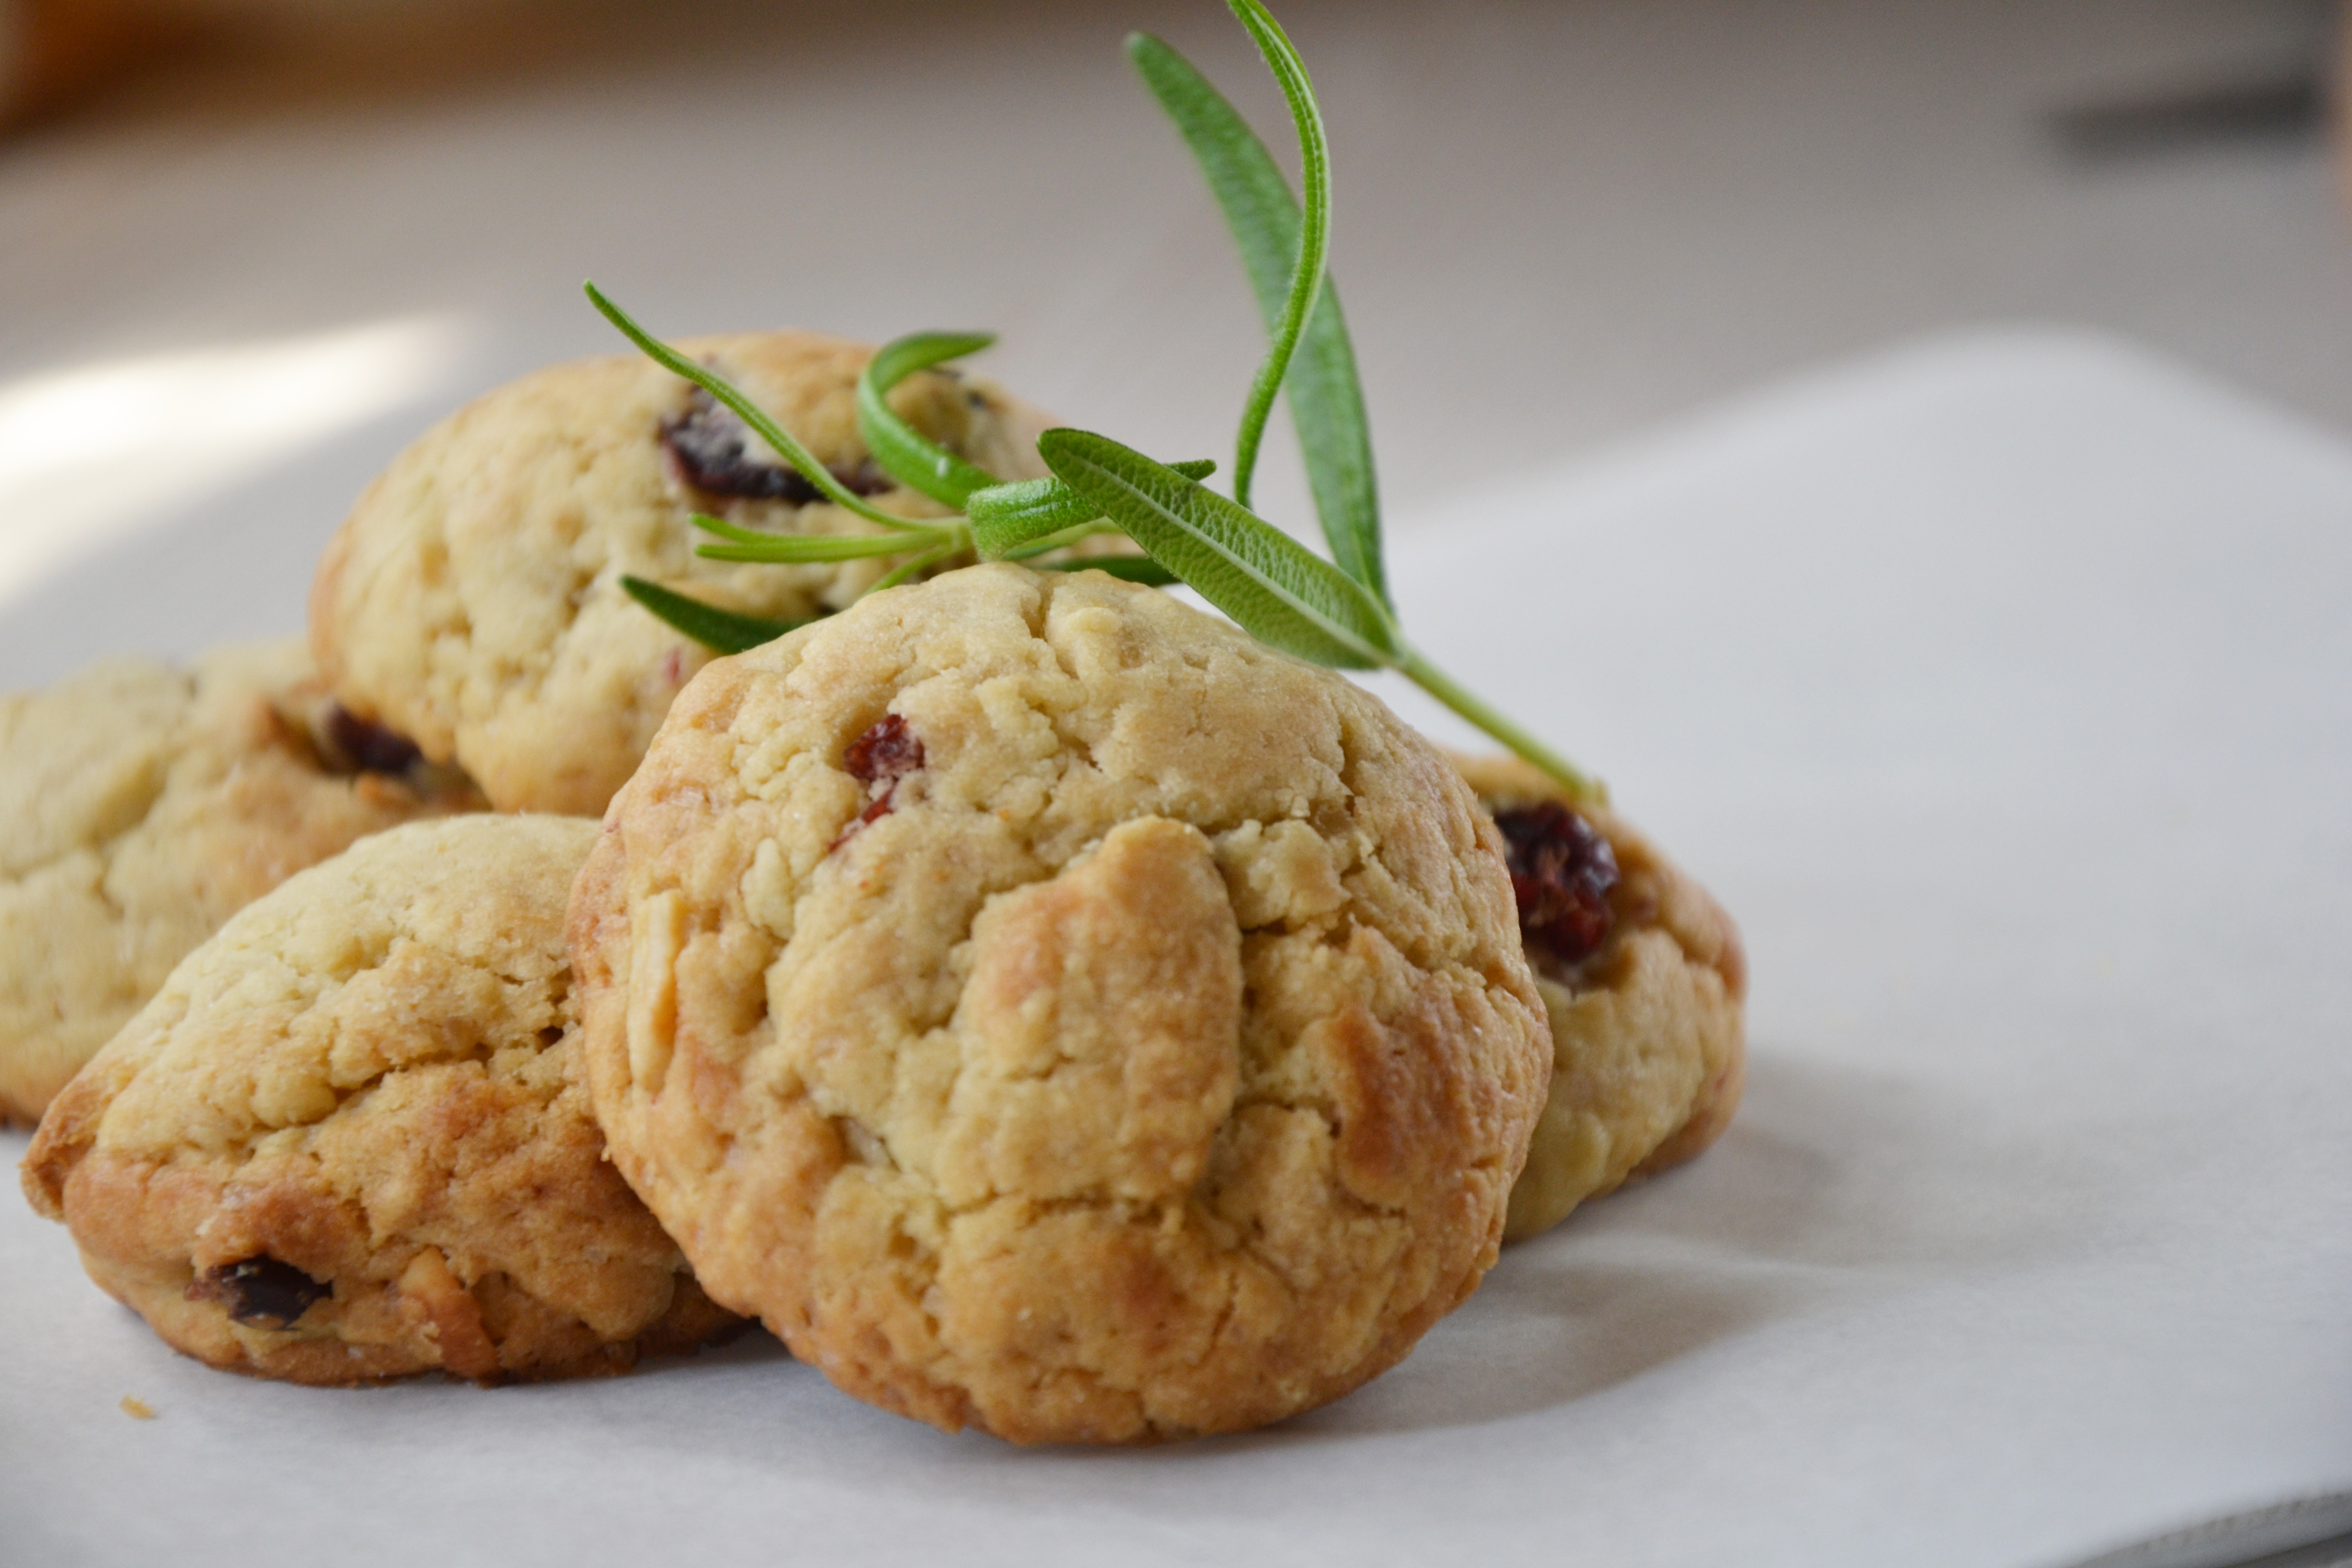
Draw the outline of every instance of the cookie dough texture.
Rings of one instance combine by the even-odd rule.
[[[1706,891],[1612,810],[1575,802],[1553,782],[1517,758],[1464,757],[1456,763],[1490,809],[1551,800],[1570,805],[1609,841],[1621,876],[1611,896],[1612,931],[1598,951],[1569,971],[1532,962],[1549,1020],[1552,1058],[1549,1091],[1525,1169],[1511,1195],[1506,1238],[1517,1241],[1549,1229],[1581,1202],[1694,1157],[1714,1142],[1736,1112],[1743,1084],[1746,963],[1737,926]]]
[[[165,987],[54,1104],[25,1162],[25,1187],[36,1208],[70,1226],[89,1274],[178,1349],[218,1367],[308,1384],[346,1384],[436,1369],[483,1382],[625,1371],[638,1355],[689,1348],[731,1321],[697,1289],[677,1250],[607,1163],[584,1091],[570,1070],[577,1014],[562,928],[569,885],[597,834],[593,820],[478,815],[394,829],[293,879],[242,912],[174,971]]]
[[[171,968],[245,903],[366,835],[479,800],[436,782],[340,768],[314,726],[325,695],[299,641],[223,647],[184,670],[143,658],[110,659],[42,691],[0,696],[0,1120],[36,1120],[58,1089],[163,984]]]
[[[678,688],[712,656],[630,600],[620,579],[634,574],[744,615],[801,620],[845,605],[892,564],[874,560],[802,566],[715,562],[695,556],[694,512],[720,514],[738,525],[797,533],[872,533],[881,529],[833,504],[698,491],[663,435],[696,405],[696,389],[641,355],[625,355],[554,365],[490,393],[426,432],[362,496],[321,559],[310,603],[314,652],[338,696],[354,710],[415,740],[430,758],[463,766],[499,809],[598,815],[635,767]],[[870,350],[815,333],[780,331],[688,339],[677,346],[728,375],[824,463],[865,489],[875,482],[855,417],[854,389]],[[986,382],[926,372],[892,393],[893,408],[931,438],[1005,479],[1040,475],[1034,437],[1049,421]],[[938,515],[943,509],[911,490],[877,493],[875,504],[901,515]],[[753,437],[745,455],[757,463],[772,457]]]
[[[950,1430],[972,1424],[1019,1442],[1145,1440],[1260,1426],[1336,1397],[1398,1361],[1488,1268],[1541,1095],[1548,1047],[1495,831],[1452,766],[1370,697],[1167,597],[1088,573],[1056,579],[999,564],[872,596],[837,617],[707,669],[680,699],[640,772],[618,798],[573,897],[572,936],[584,996],[588,1076],[618,1164],[681,1243],[713,1297],[765,1321],[849,1393]],[[859,765],[887,735],[901,777]]]

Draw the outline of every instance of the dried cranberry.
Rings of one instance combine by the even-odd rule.
[[[189,1300],[222,1302],[232,1320],[254,1328],[279,1330],[291,1327],[317,1300],[331,1296],[331,1283],[318,1281],[291,1265],[265,1255],[205,1270],[184,1292]]]
[[[844,751],[844,769],[869,786],[873,798],[861,814],[836,838],[829,848],[837,848],[861,827],[878,819],[891,809],[898,782],[924,766],[925,755],[921,740],[912,732],[903,717],[890,713],[870,727]]]
[[[1573,966],[1598,950],[1609,933],[1612,913],[1608,896],[1620,879],[1611,844],[1581,816],[1554,801],[1496,810],[1495,819],[1505,838],[1507,860],[1526,944],[1564,966]]]
[[[404,773],[423,760],[420,748],[404,735],[352,713],[339,702],[330,708],[326,720],[327,740],[357,771],[383,773]]]
[[[893,787],[899,779],[924,766],[924,750],[921,741],[911,731],[903,716],[888,713],[845,749],[844,768],[865,784]]]
[[[662,421],[659,436],[684,482],[709,494],[807,504],[823,498],[815,485],[796,469],[755,449],[753,434],[739,416],[698,387],[692,395],[686,414]],[[893,489],[892,482],[868,459],[852,469],[832,468],[833,477],[856,495],[869,496]]]

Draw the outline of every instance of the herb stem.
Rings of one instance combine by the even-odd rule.
[[[878,509],[849,489],[742,392],[709,368],[700,365],[651,335],[590,281],[583,286],[593,307],[651,359],[700,388],[736,415],[755,434],[833,503],[883,526],[907,531],[920,531],[924,525]]]
[[[826,535],[764,533],[725,526],[709,530],[729,542],[698,545],[696,553],[707,559],[793,564],[835,562],[873,557],[904,555],[912,552],[943,547],[950,551],[970,545],[965,530],[959,528],[929,528],[896,533]]]
[[[1475,695],[1428,661],[1418,650],[1407,646],[1392,666],[1453,711],[1466,720],[1566,787],[1580,803],[1601,805],[1607,801],[1606,787],[1569,763],[1526,730]]]
[[[1116,531],[1113,526],[1098,519],[1040,538],[1005,552],[1001,559],[1020,561],[1073,545],[1087,538],[1108,531]]]
[[[925,570],[971,546],[968,539],[960,542],[953,541],[939,545],[905,562],[872,584],[866,592],[874,593],[906,583]]]

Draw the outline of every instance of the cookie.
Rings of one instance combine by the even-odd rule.
[[[1515,758],[1465,757],[1454,760],[1503,827],[1528,953],[1548,1014],[1552,1047],[1551,1084],[1525,1170],[1511,1195],[1506,1239],[1518,1241],[1550,1228],[1580,1203],[1701,1153],[1729,1123],[1743,1087],[1746,963],[1737,927],[1707,892],[1611,809],[1577,804],[1544,774]]]
[[[598,834],[587,819],[478,815],[395,828],[293,879],[239,914],[175,969],[163,989],[52,1105],[24,1163],[26,1191],[37,1210],[69,1226],[90,1276],[176,1348],[217,1367],[301,1383],[347,1385],[436,1369],[483,1382],[622,1372],[640,1355],[690,1349],[733,1321],[699,1291],[672,1243],[613,1169],[576,1075],[577,1007],[562,932],[568,887]]]
[[[1018,1442],[1140,1441],[1261,1426],[1337,1397],[1399,1360],[1492,1264],[1549,1058],[1496,831],[1453,766],[1370,695],[1164,595],[1088,572],[1060,578],[993,564],[874,595],[831,619],[707,668],[680,698],[640,771],[615,801],[572,906],[590,1083],[617,1163],[680,1243],[713,1297],[763,1321],[848,1393],[949,1430],[973,1425]]]
[[[367,490],[322,557],[310,601],[313,649],[337,696],[355,711],[413,740],[430,757],[463,766],[499,809],[598,814],[633,770],[677,690],[711,655],[629,599],[620,579],[634,574],[733,611],[769,619],[804,620],[847,604],[893,564],[877,559],[793,567],[699,559],[691,514],[717,513],[741,526],[799,533],[873,533],[880,528],[825,501],[708,395],[640,355],[558,364],[492,392],[425,433]],[[893,488],[872,466],[856,426],[853,391],[870,350],[829,337],[782,331],[688,339],[680,348],[729,375],[851,487],[899,515],[937,516],[944,509],[914,492]],[[1046,419],[982,380],[925,372],[893,391],[892,406],[919,429],[978,466],[1009,479],[1042,474],[1034,442]]]
[[[141,658],[108,660],[43,691],[0,696],[0,1119],[35,1120],[66,1081],[152,994],[177,963],[239,908],[299,869],[335,854],[360,837],[417,817],[482,804],[462,779],[419,765],[415,752],[333,710],[297,641],[224,647],[184,670]]]

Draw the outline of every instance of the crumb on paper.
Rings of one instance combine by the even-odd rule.
[[[152,1407],[134,1396],[126,1395],[120,1401],[120,1408],[127,1415],[137,1420],[149,1421],[155,1419],[157,1413]]]

